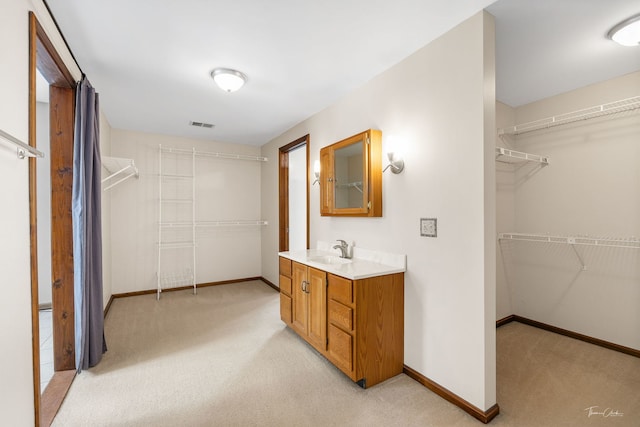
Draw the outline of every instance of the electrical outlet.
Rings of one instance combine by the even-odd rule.
[[[437,237],[437,218],[420,218],[420,232],[421,236],[432,237]]]

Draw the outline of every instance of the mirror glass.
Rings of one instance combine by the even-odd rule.
[[[346,208],[363,208],[364,199],[363,194],[363,139],[360,140],[340,149],[335,150],[334,155],[334,183],[335,187],[334,196],[334,206],[339,209]]]

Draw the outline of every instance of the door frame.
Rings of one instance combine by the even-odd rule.
[[[308,134],[297,139],[286,145],[279,148],[279,251],[289,251],[289,152],[301,147],[306,146],[306,240],[306,248],[309,249],[309,195],[310,191],[309,186],[309,157],[310,135]]]
[[[33,12],[29,12],[29,145],[36,147],[36,68],[50,84],[50,133],[51,193],[52,287],[52,300],[54,371],[75,370],[75,347],[72,224],[71,212],[75,94],[76,82]],[[29,158],[29,198],[32,344],[35,425],[39,426],[41,422],[41,406],[40,379],[40,354],[37,236],[37,197],[36,158]]]

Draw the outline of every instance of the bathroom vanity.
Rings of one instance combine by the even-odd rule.
[[[279,261],[280,307],[281,319],[292,329],[357,384],[364,388],[377,384],[402,372],[404,356],[404,274],[406,262],[404,256],[390,255],[390,265],[379,262],[380,257],[371,251],[361,250],[365,258],[344,259],[332,252],[321,250],[308,250],[293,252],[281,252]]]

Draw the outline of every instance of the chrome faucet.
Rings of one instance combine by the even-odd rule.
[[[341,253],[340,257],[350,259],[351,257],[350,253],[349,252],[349,248],[347,242],[343,240],[338,239],[337,241],[341,244],[333,246],[333,249],[340,249]]]

